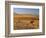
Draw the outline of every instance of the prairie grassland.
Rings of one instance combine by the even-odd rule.
[[[28,15],[15,15],[14,18],[14,30],[19,29],[38,29],[39,25],[39,17],[38,16]]]

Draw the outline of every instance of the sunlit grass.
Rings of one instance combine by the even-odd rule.
[[[39,25],[39,17],[38,16],[28,15],[15,15],[14,18],[14,29],[38,29]]]

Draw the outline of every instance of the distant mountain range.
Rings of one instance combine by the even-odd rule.
[[[14,13],[14,15],[20,15],[18,14],[23,15],[28,15],[39,16],[39,14],[33,13],[25,13],[21,12],[23,13]]]

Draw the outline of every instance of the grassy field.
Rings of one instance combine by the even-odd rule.
[[[39,25],[39,17],[38,16],[28,15],[14,15],[14,30],[19,29],[38,29]]]

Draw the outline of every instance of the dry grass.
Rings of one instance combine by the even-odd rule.
[[[39,26],[39,18],[36,16],[30,15],[32,16],[24,15],[18,15],[14,16],[14,29],[37,29]]]

